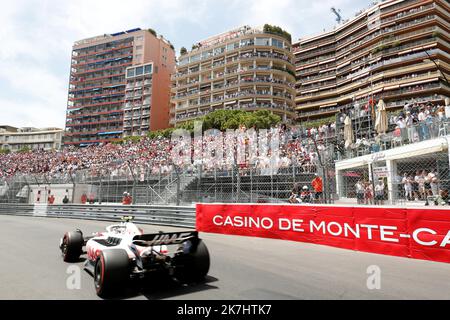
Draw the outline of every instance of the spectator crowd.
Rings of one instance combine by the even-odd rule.
[[[66,178],[80,171],[85,171],[92,175],[119,176],[130,173],[133,169],[135,174],[147,173],[155,175],[174,171],[174,160],[171,155],[175,144],[168,138],[160,136],[156,138],[143,137],[138,141],[125,141],[121,143],[111,143],[82,148],[68,147],[58,151],[50,151],[36,150],[26,152],[8,153],[0,153],[0,179],[9,178],[19,174],[44,174],[52,178]],[[316,173],[320,162],[331,162],[336,158],[336,154],[339,150],[339,140],[341,128],[337,129],[336,122],[328,122],[312,128],[279,126],[268,130],[268,140],[275,134],[280,134],[280,151],[277,158],[271,157],[270,151],[257,153],[246,153],[244,158],[239,159],[233,164],[227,163],[222,159],[211,157],[206,161],[202,161],[202,170],[209,172],[217,168],[228,169],[232,165],[236,165],[243,169],[251,167],[256,168],[263,174],[271,174],[274,167],[282,169],[294,166],[307,173]],[[398,113],[390,117],[392,128],[401,138],[406,143],[420,141],[438,136],[440,123],[447,122],[450,116],[450,107],[437,106],[427,103],[405,103],[404,108]],[[241,126],[240,131],[246,133],[243,143],[247,146],[253,146],[257,144],[260,138],[255,132]],[[191,155],[193,159],[197,159],[194,153],[200,150],[208,150],[212,137],[204,137],[200,142],[193,140],[194,147]],[[184,165],[183,170],[195,170],[199,162],[193,161],[188,165]],[[408,197],[411,198],[419,193],[408,188]],[[364,189],[365,194],[372,194],[375,190],[367,190],[368,186]],[[376,143],[376,137],[372,137],[372,143]],[[373,197],[366,197],[368,202]]]

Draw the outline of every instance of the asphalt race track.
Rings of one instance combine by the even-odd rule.
[[[174,281],[164,281],[145,286],[135,285],[124,291],[123,298],[132,299],[258,299],[450,299],[450,264],[438,263],[355,252],[315,245],[274,240],[207,234],[201,234],[210,251],[211,259],[211,268],[206,281],[200,284],[182,285]],[[98,299],[94,290],[92,276],[81,270],[80,289],[68,289],[66,283],[69,276],[67,271],[70,264],[63,263],[58,246],[60,238],[64,232],[79,228],[86,234],[102,230],[110,223],[100,222],[45,218],[5,216],[0,216],[0,299]],[[373,264],[381,268],[381,290],[368,290],[366,283],[368,277],[367,268]],[[178,229],[164,227],[142,226],[146,232],[169,231]],[[82,261],[74,266],[82,267]]]

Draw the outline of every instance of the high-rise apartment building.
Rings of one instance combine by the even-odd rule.
[[[391,110],[402,107],[405,103],[427,101],[438,103],[443,103],[446,96],[450,96],[450,86],[446,78],[450,80],[450,4],[446,0],[393,0],[378,3],[331,31],[312,37],[302,39],[293,45],[297,78],[297,90],[296,105],[299,120],[303,121],[331,116],[338,112],[340,108],[357,105],[363,105],[383,99]]]
[[[156,36],[153,30],[132,29],[124,32],[109,34],[78,41],[73,45],[64,145],[71,145],[82,146],[112,141],[130,135],[140,135],[146,132],[165,128],[169,126],[170,92],[170,75],[174,72],[175,62],[175,55],[173,46],[161,36]]]
[[[235,109],[251,111],[262,110],[269,110],[275,114],[280,115],[284,121],[289,121],[295,118],[294,108],[295,86],[295,75],[290,40],[280,35],[266,33],[261,29],[246,26],[212,37],[195,45],[193,50],[184,54],[179,57],[176,74],[172,78],[172,97],[173,107],[171,111],[171,124],[175,125],[201,116],[213,111],[221,109]]]

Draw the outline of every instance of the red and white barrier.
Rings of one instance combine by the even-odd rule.
[[[204,232],[281,239],[318,244],[359,251],[450,263],[450,210],[448,209],[364,207],[307,206],[293,205],[222,204],[197,204],[196,224],[198,231]]]

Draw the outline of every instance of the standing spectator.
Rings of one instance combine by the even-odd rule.
[[[316,173],[314,178],[311,183],[315,194],[314,193],[315,202],[317,203],[321,203],[323,196],[323,182],[321,177]]]
[[[410,176],[406,173],[405,172],[402,181],[402,183],[404,187],[405,195],[405,199],[409,201],[413,200],[413,191],[412,180]]]
[[[432,170],[428,175],[428,179],[430,182],[430,186],[432,194],[433,197],[436,198],[439,196],[439,183],[436,171],[434,170]]]
[[[424,200],[425,193],[424,184],[424,179],[422,174],[421,171],[418,170],[414,179],[414,180],[417,185],[417,190],[418,200]]]
[[[431,179],[427,170],[424,170],[422,173],[423,178],[424,180],[424,184],[425,198],[432,195],[431,190]]]
[[[359,179],[355,185],[357,200],[357,204],[364,204],[365,191],[365,187],[362,181],[360,180]]]
[[[410,112],[408,111],[406,114],[406,125],[409,143],[414,143],[415,141],[415,137],[416,131],[414,125],[414,118]]]
[[[418,115],[419,129],[418,131],[419,135],[419,140],[422,141],[427,139],[426,136],[426,116],[424,108],[422,107]]]
[[[408,141],[408,133],[406,127],[406,120],[401,116],[400,116],[397,121],[396,123],[400,130],[400,132],[402,144]]]
[[[446,119],[450,119],[450,98],[446,98],[445,101],[445,117]]]
[[[374,203],[373,199],[374,197],[373,186],[371,182],[370,181],[365,183],[365,201],[367,205],[373,205]]]
[[[378,205],[383,205],[384,203],[385,189],[385,185],[382,179],[379,179],[378,183],[375,187],[375,204]]]
[[[418,184],[415,180],[415,177],[413,173],[411,176],[411,180],[413,196],[413,200],[418,201]]]

